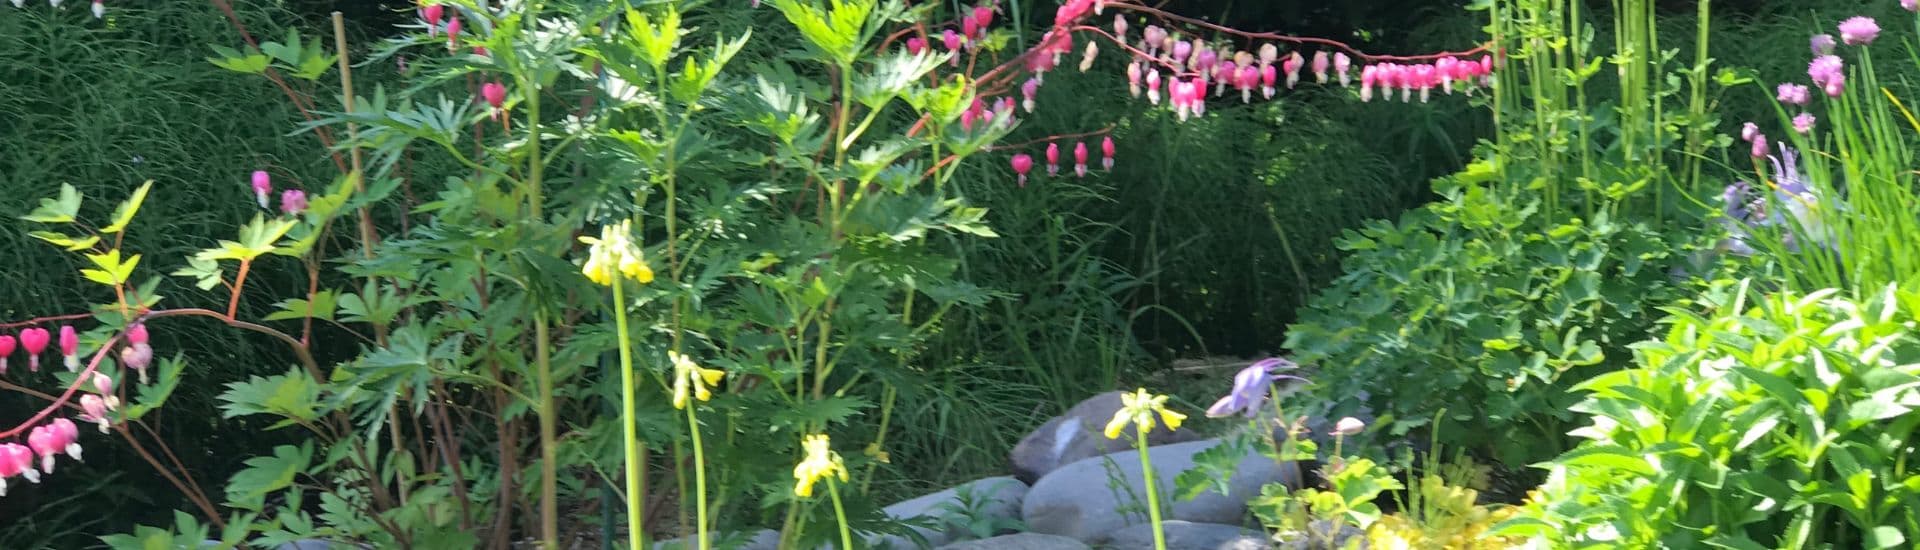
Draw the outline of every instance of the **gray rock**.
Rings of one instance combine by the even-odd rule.
[[[1090,543],[1103,542],[1118,530],[1134,523],[1145,523],[1145,490],[1137,451],[1126,451],[1067,464],[1044,477],[1029,490],[1021,512],[1030,532],[1068,536]],[[1163,518],[1202,523],[1237,524],[1246,516],[1246,501],[1258,496],[1266,484],[1279,482],[1298,488],[1302,476],[1295,463],[1279,464],[1254,450],[1240,461],[1224,495],[1211,490],[1192,500],[1175,499],[1174,480],[1178,474],[1194,467],[1193,455],[1219,444],[1215,439],[1152,447],[1148,449],[1162,505],[1169,513]],[[1122,488],[1108,487],[1113,477],[1125,481]],[[1132,509],[1123,516],[1121,507]]]
[[[1346,550],[1350,540],[1363,536],[1364,532],[1356,527],[1342,523],[1336,523],[1326,520],[1316,520],[1310,524],[1307,532],[1296,532],[1283,534],[1285,541],[1273,546],[1278,550]],[[1364,548],[1364,541],[1360,541],[1360,547]]]
[[[1115,391],[1093,396],[1077,404],[1062,415],[1048,421],[1020,441],[1010,454],[1010,466],[1015,478],[1030,484],[1061,466],[1118,451],[1135,449],[1134,439],[1109,440],[1099,432],[1122,406],[1121,392]],[[1153,446],[1191,441],[1197,438],[1190,431],[1156,431],[1149,433],[1148,445]]]
[[[710,545],[716,550],[777,550],[780,540],[780,535],[776,530],[765,529],[748,533],[710,533]],[[655,542],[650,546],[655,550],[680,550],[697,547],[687,545],[694,540],[692,536]]]
[[[939,550],[1089,550],[1087,545],[1074,539],[1060,536],[1031,533],[1020,533],[991,538],[957,543],[939,547]]]
[[[883,512],[894,519],[905,521],[920,518],[941,522],[956,515],[965,515],[969,521],[982,521],[1009,524],[1020,519],[1022,502],[1029,489],[1027,484],[1010,477],[996,477],[977,480],[885,507]],[[960,524],[945,524],[944,530],[917,526],[911,527],[934,546],[938,546],[966,535],[967,527]],[[869,544],[878,547],[888,544],[897,549],[916,548],[910,539],[895,535],[886,535],[869,539]]]
[[[1162,522],[1168,550],[1266,550],[1272,547],[1271,541],[1264,533],[1232,525],[1197,523],[1175,520]],[[1150,550],[1155,548],[1151,524],[1143,523],[1127,527],[1113,533],[1104,547],[1109,550]]]

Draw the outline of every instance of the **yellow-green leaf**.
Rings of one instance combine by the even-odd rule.
[[[118,206],[113,215],[111,224],[100,231],[103,233],[111,234],[122,231],[130,222],[144,201],[153,184],[153,180],[148,180],[135,191],[132,196]]]

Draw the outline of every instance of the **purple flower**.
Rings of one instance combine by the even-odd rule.
[[[1839,24],[1838,28],[1841,34],[1841,40],[1847,45],[1865,45],[1873,42],[1881,30],[1873,18],[1862,16],[1857,16],[1845,20]]]
[[[1840,74],[1835,74],[1824,83],[1823,88],[1826,94],[1831,98],[1838,98],[1844,93],[1845,77]]]
[[[1233,389],[1227,394],[1207,409],[1206,414],[1210,417],[1222,417],[1237,413],[1241,413],[1250,418],[1256,415],[1264,404],[1271,384],[1279,379],[1286,378],[1304,381],[1304,379],[1288,375],[1276,375],[1271,372],[1277,367],[1291,369],[1298,367],[1293,362],[1279,358],[1269,358],[1254,363],[1236,374]]]
[[[1795,130],[1802,134],[1806,134],[1811,131],[1817,119],[1812,114],[1803,112],[1792,119],[1792,123]]]
[[[1820,86],[1826,86],[1827,82],[1836,78],[1844,78],[1844,63],[1839,57],[1832,55],[1821,55],[1809,63],[1808,73],[1809,77],[1814,84]]]
[[[1781,103],[1804,106],[1810,101],[1810,92],[1807,86],[1798,84],[1784,83],[1777,86],[1777,98]]]
[[[1920,12],[1920,0],[1900,0],[1901,7],[1906,10],[1912,12]]]
[[[1836,43],[1834,39],[1831,35],[1821,34],[1812,37],[1810,41],[1810,48],[1813,55],[1818,56],[1830,55],[1833,51]]]

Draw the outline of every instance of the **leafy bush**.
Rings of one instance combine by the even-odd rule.
[[[1426,423],[1435,410],[1452,411],[1444,431],[1459,438],[1449,443],[1516,465],[1555,455],[1564,445],[1561,426],[1573,417],[1564,408],[1575,400],[1566,389],[1577,380],[1626,365],[1626,345],[1639,339],[1653,323],[1650,307],[1678,297],[1681,287],[1669,271],[1681,257],[1687,238],[1662,235],[1643,223],[1611,216],[1611,203],[1603,204],[1594,218],[1549,222],[1536,196],[1507,194],[1479,183],[1485,164],[1436,184],[1445,199],[1402,217],[1399,223],[1375,222],[1341,240],[1347,272],[1319,294],[1288,333],[1287,344],[1301,363],[1319,367],[1314,393],[1326,400],[1333,416],[1354,414],[1364,406],[1378,412],[1396,435]]]
[[[1589,441],[1551,462],[1549,480],[1507,532],[1533,536],[1559,547],[1643,547],[1802,548],[1828,545],[1869,548],[1906,547],[1920,532],[1920,474],[1909,465],[1911,438],[1920,420],[1920,344],[1915,331],[1920,294],[1891,285],[1857,300],[1831,290],[1758,296],[1749,281],[1718,284],[1696,303],[1672,308],[1665,337],[1636,346],[1638,367],[1599,376],[1578,386],[1588,397],[1575,408],[1593,422],[1575,433]]]

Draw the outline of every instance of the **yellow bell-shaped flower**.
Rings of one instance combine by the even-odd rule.
[[[669,351],[668,354],[674,370],[673,395],[672,403],[675,408],[684,409],[688,402],[689,397],[702,401],[709,401],[712,396],[711,388],[722,380],[726,374],[724,370],[703,368],[698,366],[688,357],[675,351]]]
[[[596,284],[611,286],[617,276],[623,276],[641,283],[650,283],[654,278],[653,270],[645,263],[643,254],[630,238],[631,224],[627,219],[616,224],[602,227],[601,234],[598,238],[583,236],[579,240],[590,245],[588,258],[582,267],[583,274]]]
[[[837,476],[841,481],[847,481],[849,475],[839,455],[831,450],[829,437],[824,434],[815,434],[807,437],[803,442],[804,458],[794,469],[794,475],[796,479],[795,494],[801,497],[812,497],[815,482]]]
[[[1122,395],[1122,406],[1105,427],[1104,434],[1108,439],[1117,439],[1128,425],[1138,425],[1150,432],[1155,426],[1156,413],[1169,430],[1177,430],[1187,415],[1168,409],[1165,405],[1169,396],[1149,394],[1143,387],[1133,393]]]

